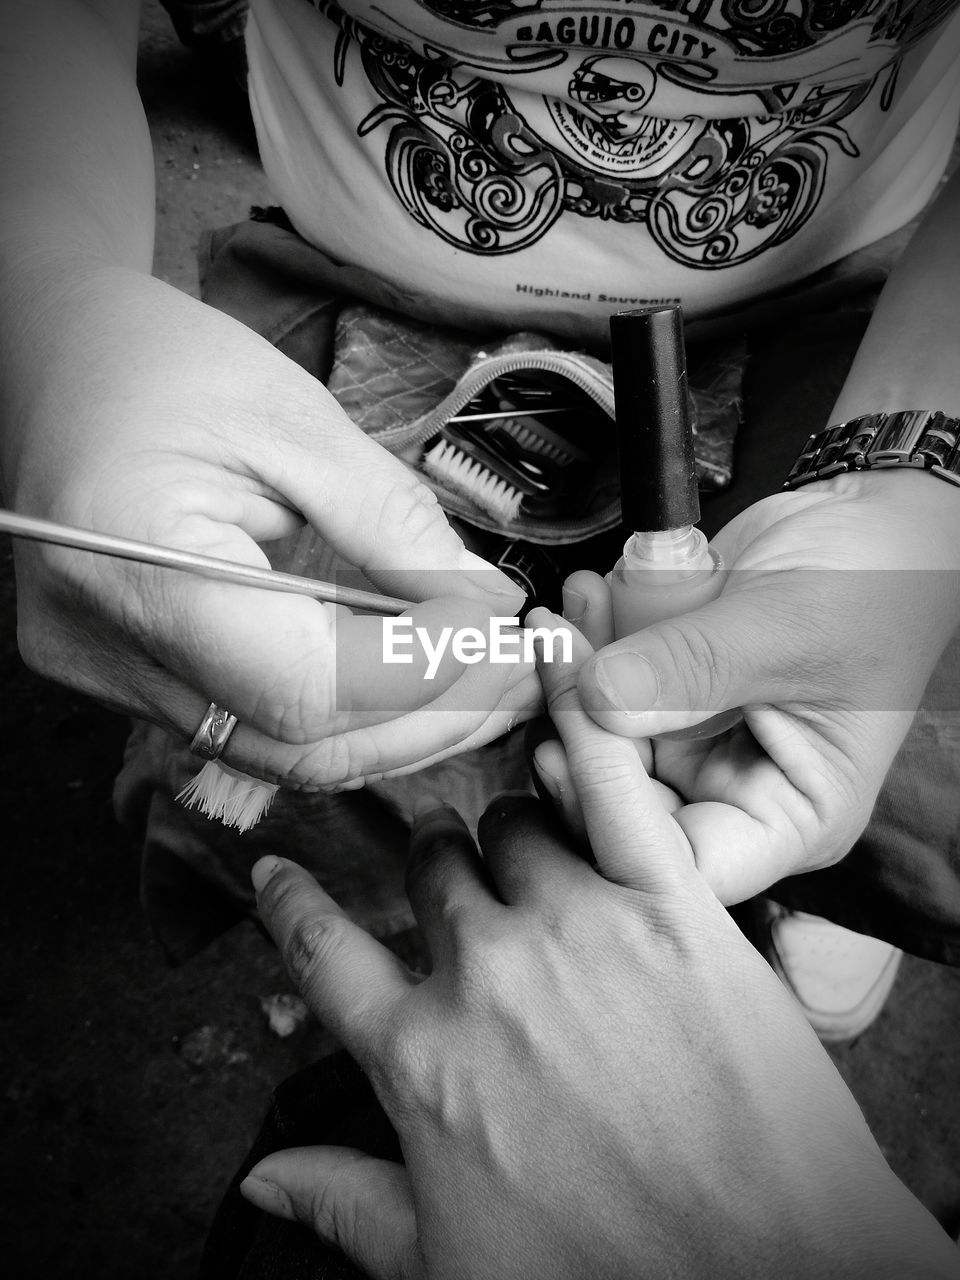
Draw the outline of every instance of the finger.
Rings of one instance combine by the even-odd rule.
[[[652,736],[694,726],[719,713],[762,703],[781,703],[803,697],[808,704],[819,684],[826,702],[844,695],[838,683],[835,639],[823,622],[829,611],[813,586],[803,584],[804,574],[743,574],[731,574],[722,596],[702,608],[619,639],[584,663],[579,682],[581,702],[595,722],[612,731],[629,737]]]
[[[497,679],[490,669],[471,668],[463,678],[434,702],[407,715],[369,728],[338,735],[316,744],[304,751],[296,766],[296,777],[327,779],[327,785],[339,786],[352,779],[385,776],[411,771],[492,740],[539,707],[540,684],[533,672],[504,696],[504,704],[488,714],[486,708],[498,700],[485,686]]]
[[[534,668],[521,652],[523,633],[517,618],[492,617],[479,603],[463,598],[435,598],[416,605],[399,617],[369,617],[344,619],[337,631],[338,688],[337,707],[343,713],[362,708],[366,723],[384,718],[384,714],[427,705],[464,676],[471,667],[491,665],[501,668],[500,679],[488,681],[493,686],[508,688]],[[353,714],[350,722],[363,723]]]
[[[676,817],[696,853],[697,869],[718,900],[725,905],[733,905],[755,897],[786,876],[797,871],[795,847],[789,842],[778,838],[749,815],[733,806],[719,802],[698,802],[684,807]]]
[[[586,825],[562,744],[558,738],[543,740],[534,751],[532,761],[536,775],[572,837],[581,845],[588,845]]]
[[[612,600],[608,585],[600,575],[583,569],[572,574],[563,583],[563,615],[566,620],[574,624],[595,650],[607,645],[614,639]]]
[[[854,842],[870,810],[853,803],[844,804],[843,815],[833,823],[829,845],[825,845],[815,791],[818,785],[836,793],[823,742],[813,741],[802,723],[772,707],[754,708],[752,732],[741,729],[721,743],[664,744],[658,751],[658,760],[672,775],[678,767],[695,772],[697,802],[685,805],[676,817],[695,851],[697,867],[718,898],[727,905],[755,895],[787,875],[821,866],[843,855]],[[790,778],[807,772],[815,788],[799,788]]]
[[[407,869],[407,891],[414,914],[424,934],[435,966],[442,965],[456,953],[464,928],[482,927],[496,905],[492,886],[480,860],[472,837],[461,816],[450,806],[442,806],[418,815],[411,831],[410,854]]]
[[[112,695],[112,702],[176,730],[188,742],[210,701],[224,707],[239,718],[224,758],[233,768],[291,786],[339,786],[366,775],[412,764],[443,751],[480,729],[506,692],[532,672],[532,665],[482,662],[483,674],[445,653],[433,672],[424,669],[431,656],[420,644],[408,665],[382,662],[382,618],[344,616],[344,610],[302,598],[207,582],[142,566],[132,566],[128,590],[118,592],[117,618],[97,625],[114,639],[96,650],[120,659],[89,692]],[[443,709],[465,709],[465,720],[420,718],[403,744],[388,730],[382,740],[374,733],[334,742],[329,749],[311,747],[357,724],[395,717],[455,686],[458,696]],[[467,599],[417,605],[414,623],[435,636],[436,628],[490,627],[490,611]],[[72,584],[79,595],[94,599],[104,584],[88,564],[84,575]],[[156,674],[164,670],[176,676],[182,696],[171,697],[170,683]],[[143,665],[125,680],[130,654],[143,654]],[[56,665],[52,638],[38,646],[51,658],[36,661]],[[242,560],[240,553],[216,547],[216,551]]]
[[[256,862],[251,875],[262,921],[277,945],[286,966],[309,1007],[362,1064],[375,1054],[378,1023],[416,982],[405,965],[350,920],[304,869],[284,859],[269,857]]]
[[[166,583],[160,606],[150,604],[152,616],[143,620],[142,631],[155,658],[194,687],[208,691],[210,699],[228,707],[245,723],[274,739],[296,744],[316,740],[335,730],[367,723],[429,703],[463,676],[469,665],[488,662],[492,620],[488,608],[466,598],[433,599],[415,607],[403,619],[351,615],[303,597],[193,580]],[[466,654],[458,646],[464,634],[481,638],[481,652]],[[518,665],[503,664],[502,674],[518,678]]]
[[[497,739],[542,712],[542,689],[536,673],[532,672],[505,693],[501,701],[482,723],[466,732],[455,742],[414,762],[395,767],[376,775],[368,775],[368,780],[406,775],[458,754],[471,751]]]
[[[586,844],[588,839],[583,814],[562,743],[556,738],[548,738],[539,743],[533,753],[532,764],[535,777],[543,786],[541,797],[555,806],[572,837],[580,843]],[[651,776],[650,780],[656,795],[668,814],[676,814],[684,806],[681,797],[670,787]],[[642,768],[649,770],[652,756],[648,741],[640,739],[635,742]]]
[[[643,768],[633,743],[599,728],[584,712],[577,691],[578,669],[590,654],[586,640],[574,635],[571,661],[558,660],[555,645],[552,660],[540,662],[539,669],[549,712],[563,743],[573,784],[576,789],[590,843],[597,865],[608,879],[634,888],[665,888],[676,883],[684,868],[694,865],[689,844],[664,807],[653,784]],[[559,621],[544,610],[535,610],[529,622],[543,626]]]
[[[513,792],[497,796],[482,814],[478,826],[478,836],[485,864],[502,900],[512,906],[552,903],[563,909],[587,892],[596,878],[583,854],[576,850],[551,809],[529,793]]]
[[[321,1239],[338,1248],[366,1274],[378,1280],[412,1280],[421,1274],[415,1211],[408,1175],[402,1165],[377,1159],[351,1149],[332,1147],[303,1147],[275,1152],[258,1163],[239,1186],[244,1198],[266,1212],[311,1228]]]
[[[430,701],[408,713],[389,704],[401,700],[386,693],[376,711],[383,721],[344,731],[342,726],[354,718],[341,713],[333,717],[319,741],[297,745],[280,743],[248,724],[238,723],[222,755],[225,763],[244,772],[302,790],[339,789],[372,778],[409,771],[487,743],[535,713],[540,703],[540,685],[534,671],[522,663],[468,665],[446,689],[438,689]],[[182,688],[175,699],[164,685],[163,724],[172,726],[189,740],[212,698]],[[379,654],[374,650],[368,665],[371,689],[378,688]],[[351,657],[355,664],[363,651],[359,645],[351,645]],[[428,686],[415,675],[406,687]],[[371,691],[366,696],[371,708],[379,696]],[[377,624],[379,619],[349,619]],[[233,705],[213,698],[233,712]],[[373,714],[368,708],[361,720]],[[412,670],[398,665],[396,671]]]
[[[510,601],[510,614],[520,606],[525,595],[508,576],[468,550],[448,522],[434,492],[413,471],[364,434],[332,402],[313,418],[309,439],[294,439],[284,432],[279,438],[274,482],[307,517],[311,524],[352,564],[364,571],[380,588],[405,598],[419,599],[451,594],[472,596],[487,603]]]

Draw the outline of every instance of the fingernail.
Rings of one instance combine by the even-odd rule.
[[[638,715],[654,707],[660,697],[660,683],[658,673],[648,660],[633,651],[620,651],[596,661],[594,669],[597,685],[612,707],[629,715]]]
[[[458,810],[451,806],[438,803],[434,801],[419,805],[414,805],[410,834],[411,842],[444,838],[452,833],[461,831],[464,826],[463,820]]]
[[[562,784],[559,778],[547,768],[543,761],[541,747],[534,751],[533,759],[539,779],[550,796],[557,804],[561,804],[564,791]]]
[[[289,1218],[294,1216],[293,1206],[289,1196],[282,1188],[266,1179],[249,1173],[241,1182],[240,1190],[245,1199],[267,1212],[275,1214],[280,1213]]]
[[[274,856],[267,856],[260,859],[254,866],[251,872],[251,880],[255,891],[259,894],[282,865],[282,860]]]
[[[484,559],[465,548],[460,554],[458,568],[464,572],[471,582],[493,595],[509,596],[519,600],[525,598],[525,591],[507,575]]]
[[[526,812],[531,802],[536,802],[537,798],[534,793],[528,790],[509,790],[498,794],[489,804],[485,813],[498,821],[512,820],[519,806]]]
[[[576,625],[585,615],[588,608],[588,600],[582,595],[564,586],[562,590],[563,616],[569,622]]]
[[[448,816],[457,811],[451,806],[446,804],[432,796],[416,794],[412,801],[411,807],[413,820],[417,823],[435,820],[439,820],[441,816]]]

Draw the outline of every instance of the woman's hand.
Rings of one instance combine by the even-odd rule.
[[[56,316],[32,357],[39,369],[3,456],[7,499],[21,511],[103,531],[258,565],[268,563],[260,546],[310,523],[388,594],[431,602],[412,611],[416,626],[487,626],[492,615],[513,616],[524,597],[508,579],[465,551],[430,491],[406,468],[358,431],[319,382],[237,322],[138,272],[97,266],[61,287]],[[211,700],[229,709],[240,719],[224,758],[242,770],[298,787],[336,786],[434,758],[493,738],[536,708],[540,690],[531,664],[462,666],[446,658],[432,680],[424,680],[426,659],[400,666],[384,664],[381,619],[354,617],[306,598],[211,582],[190,575],[22,543],[17,548],[21,645],[33,667],[118,709],[153,720],[189,739]]]
[[[632,744],[595,726],[578,705],[575,668],[589,650],[582,640],[573,664],[543,664],[542,679],[581,804],[598,871],[573,850],[548,813],[531,797],[502,798],[489,808],[480,826],[481,856],[456,813],[443,809],[424,816],[414,832],[409,889],[434,962],[431,976],[421,980],[348,920],[305,872],[283,859],[263,859],[254,870],[262,916],[309,1004],[363,1066],[401,1139],[404,1167],[333,1147],[279,1151],[259,1163],[242,1186],[246,1197],[269,1212],[301,1221],[335,1243],[375,1280],[569,1280],[648,1277],[888,1276],[950,1275],[953,1246],[886,1168],[850,1095],[791,999],[743,938],[698,873],[684,831],[663,808]]]
[[[698,867],[721,900],[729,904],[750,897],[787,875],[827,865],[846,854],[869,819],[879,789],[910,723],[932,670],[960,620],[960,492],[928,474],[879,472],[844,476],[762,501],[738,516],[714,540],[730,572],[721,597],[700,610],[612,642],[608,590],[598,575],[578,574],[569,580],[568,612],[599,652],[583,665],[578,684],[583,705],[598,724],[638,741],[652,775],[675,794],[666,799],[696,852]],[[583,830],[559,745],[548,741],[537,749],[538,771],[574,827]],[[647,741],[654,735],[695,725],[720,711],[740,707],[744,723],[717,738]]]

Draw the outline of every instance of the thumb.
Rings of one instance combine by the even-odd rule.
[[[415,1280],[421,1273],[415,1213],[408,1175],[401,1165],[371,1157],[350,1148],[325,1147],[299,1147],[275,1152],[256,1165],[239,1186],[244,1198],[266,1212],[310,1227],[324,1241],[336,1246],[374,1280]]]
[[[781,589],[768,579],[766,591],[733,592],[689,614],[655,624],[606,646],[584,664],[579,676],[578,689],[583,707],[600,726],[627,737],[649,737],[702,724],[707,719],[749,704],[776,702],[799,695],[790,673],[803,671],[807,696],[815,676],[817,647],[808,624],[799,624],[796,603],[778,610]]]

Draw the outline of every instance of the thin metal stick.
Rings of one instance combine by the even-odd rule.
[[[482,413],[460,414],[446,420],[451,423],[456,423],[474,421],[483,421],[508,418],[539,417],[552,414],[574,412],[574,406],[558,406],[538,409],[518,410],[511,410]]]
[[[321,601],[388,614],[399,615],[411,607],[411,602],[353,588],[185,551],[96,532],[0,509],[0,531],[19,537],[179,570],[212,579],[257,587],[268,590],[305,595]]]

